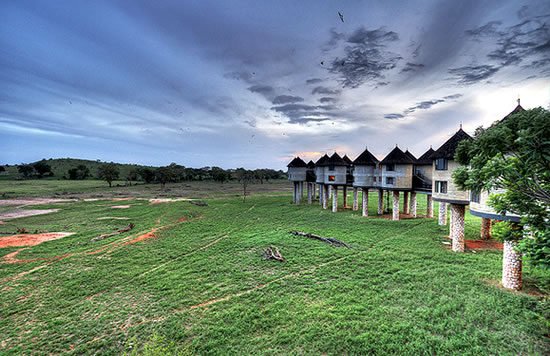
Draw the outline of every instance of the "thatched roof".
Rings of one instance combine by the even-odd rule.
[[[315,168],[315,163],[311,160],[307,163],[307,167],[311,169],[311,168]]]
[[[286,166],[290,168],[307,167],[307,165],[300,157],[296,157]]]
[[[409,155],[408,155],[396,146],[380,163],[381,164],[413,164],[415,163],[415,159],[414,159]]]
[[[320,164],[320,166],[348,166],[348,163],[343,159],[335,152],[332,156]]]
[[[322,166],[325,161],[329,159],[329,156],[326,154],[323,156],[318,160],[315,163],[316,166]]]
[[[422,155],[418,158],[416,164],[419,165],[431,165],[433,162],[434,161],[430,158],[431,156],[435,151],[430,147],[430,149],[428,150]]]
[[[459,143],[463,140],[471,140],[472,138],[464,131],[460,128],[457,132],[440,147],[431,155],[431,159],[433,160],[441,158],[454,159],[454,155],[457,147]]]
[[[347,155],[344,155],[344,157],[342,159],[347,162],[347,163],[350,167],[353,163],[353,162]]]
[[[378,159],[366,149],[353,161],[354,166],[355,165],[372,165],[376,166],[378,163]]]
[[[408,156],[413,159],[414,162],[417,163],[417,158],[407,149],[404,153]]]

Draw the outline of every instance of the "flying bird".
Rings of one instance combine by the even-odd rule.
[[[342,22],[343,24],[344,22],[344,17],[342,13],[338,11],[338,13],[339,17]]]

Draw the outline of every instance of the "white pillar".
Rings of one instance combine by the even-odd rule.
[[[453,210],[451,208],[451,204],[447,204],[447,208],[450,212],[450,216],[449,233],[449,239],[453,240],[453,230],[451,224],[453,220]]]
[[[414,218],[416,218],[417,202],[417,195],[415,192],[411,192],[409,206],[409,215]]]
[[[368,217],[368,188],[362,188],[362,216],[366,217],[367,215]]]
[[[503,245],[503,261],[502,284],[505,288],[519,290],[522,286],[522,257],[521,253],[516,250],[518,243],[517,241],[504,241]]]
[[[296,197],[295,201],[296,205],[299,205],[301,200],[300,191],[300,182],[296,182]]]
[[[428,218],[433,218],[433,203],[432,196],[428,194],[427,195],[427,214],[426,214]]]
[[[306,183],[307,185],[307,192],[308,204],[312,204],[312,184],[308,182]]]
[[[455,252],[464,252],[464,226],[465,210],[465,206],[451,203],[450,206],[452,213],[451,227],[453,240],[452,241],[452,250]]]
[[[393,191],[393,203],[392,220],[399,220],[399,200],[400,192],[398,191]]]
[[[324,188],[322,184],[317,185],[319,186],[319,203],[322,207],[323,206],[324,192]]]
[[[329,193],[329,186],[325,184],[323,186],[323,209],[328,209]]]
[[[404,193],[403,191],[403,197],[404,201],[403,206],[403,212],[404,214],[408,214],[409,212],[409,192],[405,191]]]
[[[447,223],[447,208],[446,203],[442,202],[439,202],[439,225],[441,226],[445,226]]]
[[[338,188],[337,186],[333,186],[332,204],[332,212],[337,212],[338,202]]]
[[[380,189],[378,191],[378,215],[382,215],[383,213],[383,191],[384,190]]]
[[[353,211],[357,211],[358,209],[358,192],[359,188],[355,187],[353,189],[353,205],[352,209]]]

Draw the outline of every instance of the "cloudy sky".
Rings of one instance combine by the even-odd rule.
[[[70,157],[158,165],[174,162],[187,166],[256,167],[284,168],[293,155],[315,160],[321,153],[337,151],[354,157],[366,147],[381,157],[397,144],[419,156],[431,146],[437,148],[462,125],[467,132],[491,123],[514,109],[519,94],[523,108],[550,105],[550,1],[338,1],[77,1],[40,1],[4,0],[0,2],[0,163],[30,162],[43,158]]]

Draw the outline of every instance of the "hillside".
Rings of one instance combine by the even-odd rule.
[[[69,158],[59,158],[57,159],[49,159],[45,161],[51,166],[54,175],[50,177],[46,177],[42,179],[63,179],[63,176],[68,176],[67,171],[80,165],[85,165],[90,171],[91,176],[90,179],[95,179],[99,166],[107,162]],[[12,165],[8,166],[4,166],[6,171],[0,173],[0,180],[6,180],[21,179],[21,174],[18,173],[18,165]],[[143,167],[152,168],[151,166],[144,166],[133,164],[127,164],[115,163],[118,167],[120,171],[120,175],[121,179],[127,176],[132,169]],[[34,161],[29,164],[35,163]]]

